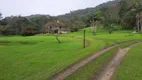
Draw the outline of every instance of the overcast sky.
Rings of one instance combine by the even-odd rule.
[[[108,1],[110,0],[0,0],[0,11],[3,15],[3,17],[13,15],[20,15],[25,16],[33,14],[48,14],[54,16],[67,13],[74,10],[87,8],[88,7],[95,7],[95,6],[104,2]]]

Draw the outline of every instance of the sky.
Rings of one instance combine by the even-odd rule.
[[[36,14],[48,14],[52,16],[55,16],[67,13],[74,10],[82,9],[90,7],[94,7],[98,5],[99,4],[109,1],[110,0],[0,0],[0,12],[1,12],[3,17],[14,15],[29,16],[27,15]]]

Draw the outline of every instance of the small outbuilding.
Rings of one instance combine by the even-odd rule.
[[[44,33],[49,33],[53,34],[58,33],[68,33],[69,31],[69,29],[65,22],[57,20],[52,20],[48,22],[47,22],[44,27]]]

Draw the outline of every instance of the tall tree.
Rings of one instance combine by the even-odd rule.
[[[5,32],[7,32],[6,35],[24,35],[25,34],[25,30],[29,29],[29,31],[32,30],[34,30],[30,32],[36,32],[34,31],[37,29],[33,28],[34,25],[33,25],[34,24],[30,22],[27,18],[20,16],[9,16],[11,17],[7,17],[2,20],[2,26],[4,27],[1,27],[1,31],[5,34]],[[31,25],[29,26],[31,27],[32,24],[32,26],[32,28],[30,28],[29,27],[28,25]],[[28,26],[28,28],[26,27]],[[34,33],[30,33],[32,34]]]
[[[31,23],[32,23],[37,27],[38,33],[39,33],[43,32],[44,26],[44,25],[51,19],[45,16],[40,16],[38,17],[34,17],[30,19]]]
[[[142,10],[141,0],[133,0],[134,10],[135,8],[136,13],[136,17],[137,21],[136,19],[137,23],[136,21],[137,25],[137,31],[140,33],[142,33],[142,24],[140,20],[141,20],[141,16]]]
[[[97,26],[98,22],[102,20],[102,16],[101,11],[97,10],[99,11],[89,13],[86,17],[86,22],[91,24],[92,25],[94,29],[93,30],[93,34],[95,35],[97,31]]]
[[[126,0],[122,0],[118,3],[120,4],[120,10],[118,14],[119,14],[119,17],[120,19],[124,17],[126,12],[127,12],[127,4]]]

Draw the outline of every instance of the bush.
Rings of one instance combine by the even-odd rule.
[[[29,25],[30,26],[26,26],[24,30],[21,34],[23,36],[31,36],[36,34],[37,32],[36,27]]]
[[[116,25],[113,24],[109,25],[107,29],[110,35],[111,34],[112,34],[113,31],[115,31],[115,26]]]

